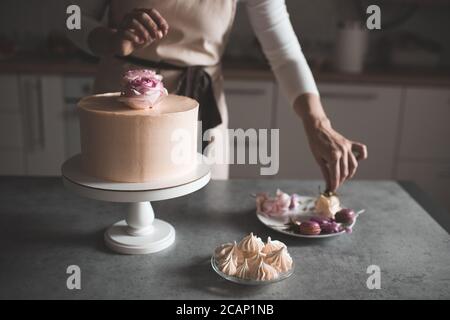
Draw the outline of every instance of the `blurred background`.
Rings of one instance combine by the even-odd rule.
[[[323,103],[334,126],[349,138],[367,143],[369,150],[369,159],[361,165],[356,179],[390,179],[414,181],[438,203],[450,210],[450,47],[450,0],[394,0],[376,1],[354,0],[286,0],[292,23],[318,83]],[[97,59],[81,52],[64,38],[65,1],[1,0],[0,8],[0,175],[60,175],[60,164],[67,158],[79,152],[79,131],[75,105],[80,98],[90,93],[95,75]],[[259,165],[235,165],[231,167],[231,178],[267,178],[316,179],[321,177],[308,148],[301,124],[279,90],[252,31],[244,8],[239,4],[235,23],[224,58],[224,70],[231,128],[280,128],[280,171],[275,177],[259,176]],[[359,26],[365,25],[367,5],[375,4],[381,7],[381,30],[368,30]],[[248,144],[247,149],[256,147]]]

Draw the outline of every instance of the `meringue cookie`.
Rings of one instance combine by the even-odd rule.
[[[243,238],[240,242],[238,246],[239,249],[243,252],[244,256],[249,257],[261,251],[264,246],[264,244],[262,240],[251,233],[250,234]]]
[[[337,212],[341,209],[340,206],[340,202],[338,197],[334,195],[328,196],[321,194],[316,201],[315,206],[315,212],[320,216],[334,219],[336,212]]]
[[[252,256],[247,259],[248,263],[250,269],[256,269],[259,265],[260,261],[264,260],[264,259],[266,256],[267,255],[261,252],[257,252]]]
[[[271,237],[268,237],[267,241],[262,250],[262,253],[269,254],[282,248],[287,246],[282,242],[277,240],[271,240]]]
[[[279,189],[277,189],[276,194],[276,198],[278,206],[278,208],[280,212],[284,212],[288,211],[291,204],[291,197],[289,194],[285,193]]]
[[[215,253],[215,257],[217,261],[221,261],[230,257],[233,259],[236,264],[240,263],[243,259],[243,255],[241,251],[239,249],[235,240],[234,243],[227,243],[220,246],[216,248]]]
[[[272,280],[278,278],[279,275],[277,270],[273,267],[268,264],[267,264],[261,259],[259,264],[257,268],[254,269],[252,275],[251,273],[251,278],[254,280],[263,281]]]
[[[232,276],[236,274],[236,270],[237,268],[236,263],[232,257],[230,256],[227,258],[222,260],[219,265],[219,269],[224,273]]]
[[[273,267],[279,272],[286,272],[290,270],[291,270],[293,262],[292,258],[289,254],[286,247],[282,247],[282,248],[278,250],[273,252],[266,257],[266,262]]]
[[[250,269],[248,264],[247,259],[244,259],[243,263],[237,267],[236,273],[235,276],[244,279],[249,279],[250,277]]]

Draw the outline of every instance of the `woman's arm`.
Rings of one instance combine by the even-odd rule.
[[[291,24],[284,0],[244,0],[250,21],[256,35],[268,60],[280,86],[284,91],[292,106],[297,97],[304,93],[313,93],[318,95],[317,87],[310,69],[302,52],[299,42]]]
[[[294,111],[301,117],[312,153],[320,168],[327,185],[327,191],[336,191],[341,184],[346,180],[351,178],[355,175],[358,165],[358,161],[368,157],[367,148],[364,144],[354,141],[349,140],[333,129],[330,121],[326,115],[318,95],[309,93],[305,93],[300,95],[294,102]]]
[[[282,88],[296,112],[302,119],[312,152],[323,173],[329,191],[334,191],[347,179],[354,175],[358,164],[358,160],[367,158],[367,148],[362,144],[348,140],[333,129],[321,103],[318,90],[311,71],[302,52],[299,42],[291,24],[284,0],[244,0],[246,5],[251,24],[281,88]]]

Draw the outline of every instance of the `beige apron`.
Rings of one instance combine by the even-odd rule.
[[[154,8],[159,11],[169,24],[169,32],[167,36],[145,48],[136,51],[131,55],[135,57],[156,62],[161,61],[180,66],[203,66],[212,79],[214,93],[222,120],[222,124],[212,130],[213,143],[217,145],[215,157],[226,160],[228,153],[228,140],[225,132],[228,125],[228,114],[223,89],[223,78],[220,63],[220,59],[223,53],[226,41],[234,19],[237,0],[111,0],[109,26],[117,27],[125,14],[136,8]],[[95,93],[120,91],[121,78],[124,71],[138,67],[115,58],[106,58],[101,60],[95,84]],[[164,84],[169,92],[175,92],[181,72],[174,70],[156,70],[164,76]],[[228,179],[228,164],[213,164],[212,169],[212,178],[217,179]]]

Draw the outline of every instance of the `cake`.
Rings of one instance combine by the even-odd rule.
[[[78,105],[80,120],[81,144],[81,162],[83,171],[92,176],[116,182],[145,182],[175,178],[189,173],[194,169],[197,158],[197,121],[199,104],[195,100],[181,96],[168,94],[163,87],[160,76],[151,71],[145,70],[128,72],[124,77],[125,86],[122,92],[100,94],[83,98]]]

